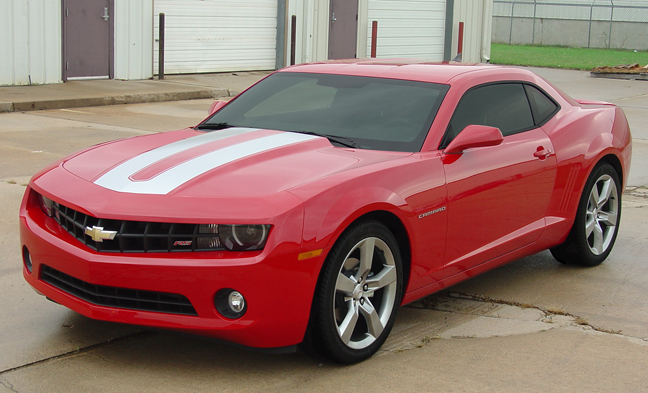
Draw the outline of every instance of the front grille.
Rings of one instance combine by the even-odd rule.
[[[149,291],[111,287],[91,284],[61,272],[46,265],[41,265],[40,277],[41,280],[71,295],[97,305],[137,310],[186,315],[197,316],[196,312],[189,300],[183,295]]]
[[[218,227],[214,225],[167,223],[119,220],[103,219],[88,215],[54,202],[54,217],[64,229],[91,249],[101,252],[113,252],[130,253],[153,252],[200,251],[207,251],[224,250],[218,237],[217,233],[199,233],[200,227],[213,227],[216,232]],[[86,228],[92,228],[96,226],[106,231],[117,231],[113,240],[95,241],[85,233]]]

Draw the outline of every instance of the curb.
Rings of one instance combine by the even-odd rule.
[[[0,113],[5,112],[16,112],[40,110],[112,105],[173,101],[226,97],[230,97],[237,94],[229,89],[222,88],[220,89],[209,89],[193,91],[138,94],[114,96],[63,99],[46,101],[5,102],[0,102]]]
[[[0,113],[9,112],[13,112],[14,110],[14,104],[11,102],[0,102]]]
[[[648,73],[610,73],[594,72],[590,72],[590,77],[597,78],[617,79],[628,80],[644,80],[644,81],[648,80]]]

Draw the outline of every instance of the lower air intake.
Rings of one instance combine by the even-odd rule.
[[[69,294],[94,304],[98,305],[118,308],[176,314],[198,316],[189,300],[183,295],[149,291],[111,287],[91,284],[61,272],[46,265],[42,265],[40,276],[41,280]]]

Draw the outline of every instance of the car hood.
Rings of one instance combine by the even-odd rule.
[[[205,132],[189,129],[115,141],[94,147],[71,157],[62,163],[62,167],[68,172],[109,192],[132,194],[230,198],[243,197],[261,197],[287,190],[348,169],[397,158],[411,153],[391,153],[333,147],[326,138],[289,132],[244,128],[230,128],[224,130]]]

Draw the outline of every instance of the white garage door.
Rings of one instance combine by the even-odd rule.
[[[154,0],[155,25],[154,72],[158,73],[158,13],[165,13],[165,74],[183,73],[270,70],[275,68],[277,0],[186,0],[180,1]]]
[[[378,21],[377,58],[415,58],[436,61],[443,61],[445,21],[445,0],[369,0],[368,7],[368,45],[367,54],[371,54],[371,29],[372,21]]]

